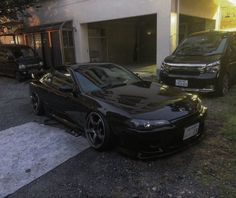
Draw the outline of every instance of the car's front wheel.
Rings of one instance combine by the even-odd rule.
[[[95,112],[91,112],[88,116],[85,130],[85,134],[88,141],[91,146],[92,147],[97,150],[101,150],[100,151],[110,148],[112,141],[112,134],[110,130],[109,126],[105,118],[99,113]]]
[[[44,108],[42,100],[40,98],[37,93],[33,92],[31,95],[31,101],[34,112],[36,115],[43,115],[44,113]]]
[[[228,94],[230,86],[230,79],[228,74],[226,72],[225,74],[221,76],[218,82],[217,93],[218,96],[224,96]]]

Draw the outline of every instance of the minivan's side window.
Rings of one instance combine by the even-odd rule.
[[[236,37],[232,37],[232,40],[231,38],[230,43],[228,48],[228,52],[227,53],[231,60],[235,60],[236,58],[235,54],[236,56]]]
[[[236,36],[234,36],[232,40],[231,46],[233,51],[235,51],[236,53]]]

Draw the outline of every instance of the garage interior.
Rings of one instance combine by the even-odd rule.
[[[150,65],[156,64],[156,30],[157,18],[156,14],[154,15],[150,15],[114,20],[92,23],[88,24],[89,45],[90,59],[91,62],[113,62],[124,65],[134,67]]]

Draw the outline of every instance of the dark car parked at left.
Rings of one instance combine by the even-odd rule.
[[[82,130],[91,146],[98,150],[108,149],[112,146],[117,145],[124,151],[143,159],[156,156],[168,154],[176,151],[188,144],[194,142],[202,136],[207,109],[202,104],[198,96],[182,92],[180,89],[161,85],[155,82],[145,81],[140,78],[133,73],[120,66],[108,63],[102,64],[83,64],[70,66],[59,70],[53,70],[34,80],[30,84],[30,94],[33,108],[36,114],[40,115],[46,112],[61,121],[75,128]]]
[[[39,70],[43,68],[43,63],[39,56],[37,54],[31,47],[23,45],[16,45],[7,44],[3,45],[0,45],[0,74],[3,75],[14,77],[18,80],[22,80],[23,78],[28,77],[31,73]]]

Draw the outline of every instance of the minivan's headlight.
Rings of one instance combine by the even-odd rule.
[[[161,71],[169,72],[169,68],[168,64],[164,61],[163,60],[161,67]]]
[[[24,64],[20,64],[19,67],[19,69],[26,69],[26,66]]]
[[[171,125],[170,124],[170,122],[166,120],[145,120],[137,119],[133,119],[129,121],[129,126],[132,128],[140,130],[147,130],[152,129],[159,128],[167,126]]]
[[[220,69],[220,61],[216,61],[212,63],[211,63],[206,66],[206,72],[209,73],[218,73],[218,72]]]

